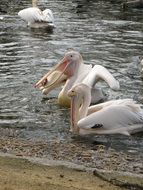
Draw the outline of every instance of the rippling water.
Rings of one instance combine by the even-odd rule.
[[[44,140],[48,141],[52,139],[61,139],[66,142],[70,140],[69,127],[69,114],[66,109],[56,104],[55,97],[57,97],[58,91],[54,91],[47,97],[43,97],[40,91],[34,88],[34,85],[48,69],[59,61],[63,56],[65,52],[71,48],[81,52],[84,59],[85,63],[100,64],[108,68],[120,82],[121,88],[119,92],[113,92],[103,82],[101,85],[107,94],[109,99],[114,98],[133,98],[143,104],[143,83],[137,66],[138,58],[143,54],[143,10],[132,10],[123,12],[118,3],[111,3],[110,1],[78,0],[68,0],[64,1],[58,0],[39,0],[39,6],[45,8],[49,8],[53,10],[55,18],[56,28],[53,33],[47,33],[46,31],[32,30],[25,25],[27,24],[18,17],[17,12],[22,9],[31,6],[31,1],[25,0],[13,1],[6,5],[6,1],[2,1],[0,8],[0,68],[0,129],[0,136],[15,136],[27,139]],[[113,138],[116,147],[121,148],[118,142],[123,140],[126,148],[130,147],[135,148],[139,151],[143,151],[143,142],[142,137],[138,136],[128,143],[128,138],[120,136],[117,141]],[[104,137],[105,141],[110,139]]]

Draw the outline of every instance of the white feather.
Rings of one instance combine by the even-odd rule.
[[[72,131],[78,132],[80,134],[88,134],[92,133],[99,134],[121,134],[128,135],[139,131],[143,131],[143,111],[141,108],[139,104],[135,103],[133,99],[113,100],[109,101],[92,106],[89,107],[91,100],[91,95],[90,88],[85,84],[82,83],[75,86],[70,90],[68,94],[72,97],[72,108],[71,117]]]
[[[119,90],[120,86],[119,83],[108,70],[104,67],[100,65],[95,65],[92,69],[91,71],[83,81],[82,83],[87,85],[88,86],[93,87],[99,80],[103,80],[109,85],[111,89],[115,90]]]
[[[29,25],[34,23],[37,22],[42,22],[53,23],[54,25],[54,19],[52,11],[49,9],[45,9],[47,10],[42,11],[37,7],[29,7],[31,8],[27,8],[22,10],[18,12],[18,14],[24,21],[28,22]]]
[[[114,133],[127,134],[125,135],[132,133],[139,128],[143,129],[143,113],[139,105],[134,103],[134,101],[130,99],[122,99],[124,100],[120,100],[110,101],[106,103],[96,105],[103,107],[98,111],[93,113],[82,119],[78,122],[78,127],[81,129],[89,130],[88,133],[92,131],[92,133],[101,134],[116,134]],[[103,126],[104,127],[92,129],[92,127],[97,124],[102,124]]]

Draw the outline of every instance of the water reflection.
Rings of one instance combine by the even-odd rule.
[[[48,141],[54,138],[58,138],[68,142],[70,138],[69,129],[69,112],[55,103],[55,97],[57,97],[58,91],[54,91],[49,94],[48,99],[44,99],[42,94],[33,87],[35,83],[47,70],[61,59],[66,51],[71,48],[81,52],[86,64],[101,64],[109,69],[120,82],[122,89],[118,92],[112,92],[103,82],[101,85],[107,94],[109,99],[115,98],[133,98],[143,103],[143,83],[138,71],[138,67],[131,67],[130,64],[136,65],[138,57],[142,56],[143,26],[142,10],[138,10],[129,12],[123,12],[116,0],[112,6],[110,1],[79,1],[67,1],[52,0],[48,1],[41,0],[39,6],[46,8],[50,8],[54,13],[56,25],[57,27],[52,34],[39,30],[30,30],[23,21],[17,16],[17,12],[23,8],[31,6],[31,2],[27,0],[21,1],[11,1],[1,1],[0,12],[4,19],[0,21],[0,52],[1,56],[0,67],[0,120],[0,136],[6,136],[4,128],[9,128],[15,131],[17,136],[27,139],[44,140]],[[136,147],[139,151],[143,150],[143,142],[141,137],[136,137],[135,140],[127,140],[128,138],[124,137],[124,149],[128,149],[129,147],[133,147],[134,141]],[[110,141],[118,150],[119,146],[116,143],[116,137],[108,139],[110,137],[104,137],[105,141]],[[103,137],[96,137],[103,142]]]

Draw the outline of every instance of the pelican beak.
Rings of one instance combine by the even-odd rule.
[[[67,60],[69,59],[65,57],[56,65],[46,74],[35,84],[35,87],[37,87],[41,89],[42,91],[43,89],[43,93],[46,94],[53,89],[61,85],[62,84],[69,78],[74,74],[74,70],[73,69],[70,65],[70,60]]]
[[[42,91],[42,93],[46,95],[47,94],[52,90],[63,85],[64,85],[65,81],[66,83],[67,77],[67,76],[63,74],[62,76],[60,71],[55,71],[48,77],[47,84],[44,84],[46,85],[40,87],[40,88]]]
[[[79,119],[79,114],[80,102],[75,92],[71,90],[71,91],[68,92],[68,95],[71,99],[71,114],[70,112],[71,118],[71,126],[70,131],[76,134],[79,134],[79,129],[77,125],[77,123]]]

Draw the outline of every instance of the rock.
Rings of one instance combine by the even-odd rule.
[[[143,0],[135,0],[133,1],[129,1],[122,4],[124,5],[122,5],[124,10],[130,8],[143,8]]]

